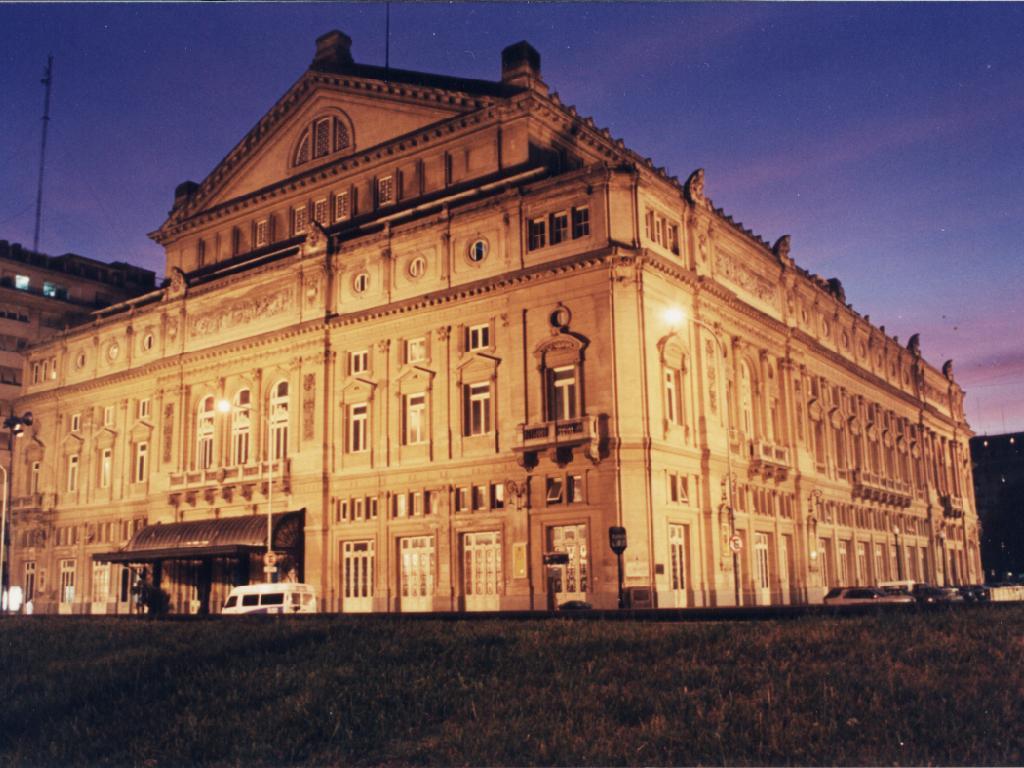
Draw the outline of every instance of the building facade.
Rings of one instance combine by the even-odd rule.
[[[124,263],[105,263],[72,253],[50,256],[27,249],[17,243],[0,240],[0,415],[0,421],[6,424],[0,431],[0,466],[6,472],[11,466],[9,447],[15,435],[6,428],[8,417],[24,415],[14,409],[26,377],[38,383],[43,380],[57,380],[56,356],[39,358],[25,371],[25,351],[32,345],[51,338],[64,328],[88,321],[93,311],[155,289],[154,274],[150,271]],[[9,583],[8,558],[9,550],[4,548],[1,581],[5,588]],[[4,535],[4,543],[9,545],[9,539]],[[2,528],[6,534],[6,519]]]
[[[346,36],[336,31],[320,37],[311,66],[203,182],[179,185],[170,217],[152,236],[167,250],[168,287],[118,307],[30,352],[28,365],[56,357],[58,378],[31,384],[19,406],[37,416],[15,459],[14,573],[33,573],[37,612],[128,611],[131,584],[142,570],[170,595],[172,611],[215,611],[232,584],[264,579],[262,556],[271,535],[275,575],[315,584],[325,611],[543,610],[573,598],[612,608],[618,602],[618,565],[607,535],[613,525],[627,529],[622,578],[637,603],[669,607],[816,601],[828,586],[905,578],[947,583],[978,580],[981,571],[961,391],[948,364],[938,371],[923,360],[916,338],[903,346],[847,306],[841,287],[796,267],[785,235],[771,245],[735,223],[704,196],[702,170],[681,184],[561,102],[541,79],[539,54],[524,42],[503,50],[501,81],[468,80],[357,64]]]

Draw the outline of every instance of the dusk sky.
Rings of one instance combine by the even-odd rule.
[[[920,331],[923,355],[936,367],[950,357],[967,396],[969,422],[978,433],[1024,429],[1024,350],[1021,296],[1024,284],[1024,5],[1015,3],[701,4],[395,4],[391,8],[390,65],[407,69],[498,80],[502,47],[525,38],[541,52],[543,80],[567,102],[681,180],[697,167],[706,168],[706,191],[715,204],[770,242],[788,232],[797,264],[826,277],[839,276],[854,308],[904,341]],[[201,180],[309,66],[316,36],[336,27],[351,35],[357,62],[384,64],[385,8],[382,4],[224,4],[25,4],[0,6],[0,178],[0,238],[31,246],[44,89],[40,83],[48,52],[55,60],[40,250],[136,263],[163,274],[162,250],[145,236],[163,223],[179,181]]]

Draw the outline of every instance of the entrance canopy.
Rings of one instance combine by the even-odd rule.
[[[232,556],[241,557],[266,548],[267,520],[266,515],[248,515],[187,522],[149,525],[137,532],[121,551],[93,554],[92,560],[104,562],[137,563],[179,559],[192,560],[210,557]],[[305,509],[272,515],[272,546],[275,551],[296,554],[302,552]]]

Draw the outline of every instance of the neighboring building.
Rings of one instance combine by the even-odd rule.
[[[977,509],[982,531],[980,546],[987,580],[995,582],[1024,579],[1024,433],[972,437],[970,441]]]
[[[317,586],[327,611],[539,609],[574,598],[605,608],[617,605],[617,564],[608,541],[609,526],[625,526],[624,585],[659,606],[731,605],[736,587],[744,604],[819,601],[826,587],[904,577],[946,583],[977,581],[981,572],[961,390],[948,363],[941,372],[923,361],[916,337],[905,347],[847,306],[841,286],[795,267],[786,236],[770,246],[710,204],[698,170],[682,185],[562,103],[541,80],[539,54],[524,42],[505,49],[498,83],[355,64],[345,35],[334,31],[318,39],[313,65],[202,182],[179,185],[169,219],[151,236],[167,249],[168,288],[102,314],[30,353],[30,363],[57,358],[58,379],[30,383],[20,406],[37,416],[17,455],[14,568],[35,578],[37,612],[126,611],[139,567],[171,595],[172,611],[215,610],[233,583],[261,580],[267,508],[272,509],[279,571]]]

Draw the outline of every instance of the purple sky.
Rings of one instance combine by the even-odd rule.
[[[541,53],[544,79],[564,100],[682,179],[698,166],[706,168],[706,191],[716,204],[768,240],[790,233],[796,262],[813,272],[842,278],[849,302],[903,340],[920,331],[924,355],[936,366],[953,357],[972,426],[980,433],[1024,429],[1024,326],[1020,309],[1024,278],[1024,4],[693,4],[395,5],[391,6],[391,65],[403,68],[497,80],[502,46],[527,38]],[[161,224],[180,180],[201,180],[309,65],[317,35],[336,27],[351,35],[356,61],[384,64],[384,5],[219,4],[131,5],[24,4],[0,6],[0,238],[31,245],[43,94],[40,79],[48,52],[56,57],[41,250],[136,262],[162,274],[162,251],[145,236]]]

